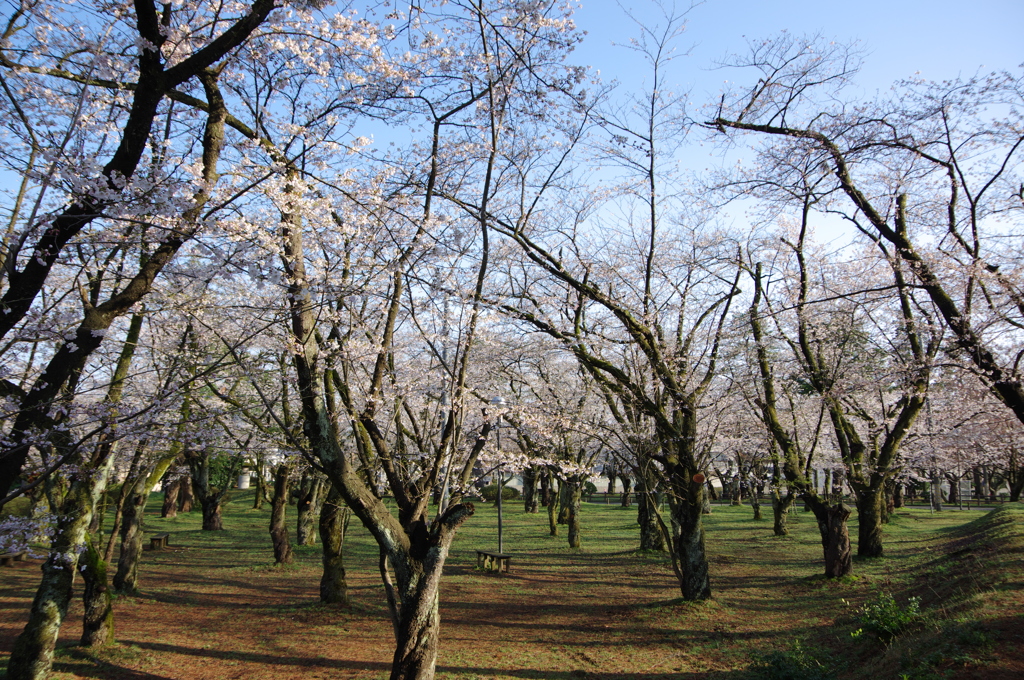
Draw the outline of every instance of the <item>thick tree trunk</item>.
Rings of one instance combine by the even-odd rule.
[[[858,557],[881,557],[883,553],[882,535],[885,499],[881,483],[859,490],[856,502],[858,514]]]
[[[316,533],[313,528],[317,524],[327,486],[326,480],[319,476],[311,476],[311,480],[304,486],[297,503],[297,545],[314,546],[316,542]]]
[[[83,596],[84,608],[83,631],[80,644],[87,647],[107,645],[114,643],[114,623],[111,598],[108,586],[107,573],[107,564],[102,558],[91,537],[86,536],[86,550],[82,553],[80,572],[82,573],[85,586]]]
[[[49,556],[42,567],[42,579],[33,601],[28,623],[16,640],[8,662],[7,680],[45,680],[51,671],[56,642],[72,596],[73,579],[78,567],[79,557],[86,541],[86,534],[96,502],[105,487],[110,465],[106,463],[103,468],[83,471],[73,481],[61,507]]]
[[[568,486],[568,544],[570,548],[581,548],[581,501],[583,485],[581,480],[573,480]]]
[[[523,490],[524,512],[529,513],[538,513],[537,482],[538,473],[535,467],[530,466],[525,469],[523,473]]]
[[[289,538],[286,519],[286,514],[290,485],[290,468],[287,463],[281,463],[275,472],[274,489],[269,532],[272,540],[275,559],[275,564],[290,564],[293,560],[292,548]]]
[[[174,518],[177,514],[177,508],[178,498],[182,485],[183,479],[179,477],[171,480],[169,475],[164,479],[163,486],[164,497],[161,510],[161,518]]]
[[[223,530],[222,511],[221,496],[217,494],[201,500],[203,519],[202,526],[202,530],[207,531],[216,531]]]
[[[132,488],[126,496],[124,503],[121,530],[121,546],[116,574],[113,579],[113,586],[116,591],[130,593],[138,590],[138,569],[143,550],[143,517],[149,493],[140,492],[139,486],[145,486],[146,480],[144,479],[126,480],[125,484],[131,484]]]
[[[348,605],[346,573],[343,558],[344,541],[350,515],[349,510],[342,505],[342,499],[332,484],[321,510],[319,520],[319,532],[322,546],[323,562],[323,572],[320,583],[320,601],[326,603]]]
[[[410,551],[392,554],[389,561],[395,568],[398,604],[394,624],[397,645],[393,658],[390,680],[430,680],[434,678],[438,645],[439,619],[439,588],[442,572],[454,534],[453,530],[429,538],[424,537],[426,545],[414,545]],[[472,513],[472,505],[456,511],[465,517]],[[422,559],[412,558],[415,553],[423,554]],[[463,518],[458,518],[455,522],[460,523]]]
[[[551,476],[549,471],[545,470],[540,472],[540,478],[539,482],[540,486],[540,504],[544,507],[548,507],[551,500]]]
[[[896,482],[892,497],[893,507],[897,509],[905,506],[905,498],[904,494],[905,490],[905,485],[901,482]]]
[[[558,505],[559,509],[558,513],[557,522],[564,525],[568,523],[570,508],[570,499],[572,495],[572,490],[575,485],[567,481],[560,481],[558,491]]]
[[[632,503],[630,494],[631,490],[632,479],[627,476],[621,476],[620,480],[622,484],[622,493],[620,503],[622,507],[631,507]]]
[[[788,517],[789,511],[795,499],[795,495],[788,488],[785,496],[781,495],[776,488],[772,494],[773,524],[774,535],[779,536],[788,536]]]
[[[200,504],[203,516],[202,529],[206,531],[216,531],[223,530],[221,508],[227,489],[217,489],[211,486],[210,477],[210,451],[192,451],[185,454],[190,469],[192,482],[192,489]],[[229,473],[229,478],[234,476],[235,470]]]
[[[684,599],[690,601],[707,599],[711,597],[709,569],[706,553],[703,525],[703,483],[690,483],[687,495],[676,493],[670,503],[670,509],[673,528],[673,548],[678,566],[681,592]]]
[[[829,578],[837,578],[849,575],[852,571],[852,552],[847,525],[847,521],[852,511],[841,502],[832,504],[819,501],[812,503],[812,508],[817,520],[822,541],[825,565],[825,576]]]
[[[180,479],[178,506],[178,512],[192,512],[194,503],[194,494],[190,472],[186,472],[184,477]]]

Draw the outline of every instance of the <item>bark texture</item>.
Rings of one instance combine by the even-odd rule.
[[[325,603],[347,605],[348,601],[346,573],[344,565],[343,554],[344,541],[350,516],[348,509],[343,506],[341,496],[332,485],[321,511],[319,519],[319,532],[322,546],[323,564],[323,572],[320,583],[320,601]]]
[[[274,488],[269,532],[271,536],[276,564],[290,564],[293,560],[293,553],[288,531],[286,517],[286,512],[290,487],[290,466],[286,463],[281,463],[275,471]]]
[[[81,571],[85,586],[83,596],[84,608],[83,631],[80,644],[87,647],[108,645],[114,643],[114,621],[111,598],[108,586],[107,565],[95,545],[91,537],[87,536],[86,549],[81,558]]]

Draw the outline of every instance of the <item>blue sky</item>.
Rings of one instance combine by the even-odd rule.
[[[868,53],[858,82],[866,94],[888,87],[896,80],[918,74],[928,80],[942,80],[983,70],[1016,69],[1024,60],[1024,2],[1020,0],[975,0],[971,2],[943,0],[859,0],[855,2],[830,2],[826,0],[708,0],[688,13],[688,28],[679,47],[692,49],[690,55],[677,61],[678,83],[682,88],[693,87],[694,100],[700,101],[718,91],[723,80],[736,75],[708,69],[714,61],[729,53],[743,50],[747,39],[766,38],[785,30],[798,35],[816,33],[840,41],[858,40]],[[610,47],[613,42],[627,42],[637,31],[615,0],[583,0],[575,16],[578,27],[589,32],[583,46],[576,51],[574,62],[589,64],[601,70],[602,78],[626,81],[636,72],[626,49]],[[655,2],[648,0],[626,0],[620,4],[640,17],[658,18]]]

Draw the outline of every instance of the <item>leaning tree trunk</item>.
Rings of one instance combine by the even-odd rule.
[[[61,508],[49,556],[42,566],[42,578],[31,608],[28,623],[16,640],[8,662],[7,680],[45,680],[52,668],[55,646],[71,600],[73,581],[96,503],[105,487],[113,455],[102,468],[82,469],[72,482]]]
[[[568,544],[570,548],[581,548],[581,499],[583,488],[583,484],[581,480],[574,479],[568,486],[568,517],[567,521],[568,529]]]
[[[348,605],[346,573],[343,558],[343,547],[350,514],[332,483],[320,513],[319,522],[319,532],[322,546],[323,562],[323,572],[320,583],[320,601],[326,603]]]
[[[286,510],[288,502],[290,483],[290,469],[287,463],[281,463],[275,473],[273,498],[269,533],[272,539],[275,560],[275,564],[290,564],[294,560],[286,522]]]
[[[113,579],[113,586],[116,591],[130,594],[138,589],[138,569],[143,550],[143,517],[149,493],[146,488],[147,474],[143,474],[141,478],[126,480],[124,485],[131,485],[123,504],[121,531],[121,546],[116,573]]]
[[[111,598],[108,586],[107,573],[107,565],[91,537],[86,536],[86,548],[80,559],[82,564],[80,568],[85,586],[83,596],[84,609],[83,628],[80,644],[87,647],[108,645],[114,643],[114,624]]]

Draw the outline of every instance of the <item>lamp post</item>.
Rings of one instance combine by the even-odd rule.
[[[503,491],[504,481],[500,461],[496,468],[498,482],[497,487],[498,538],[498,545],[497,550],[499,554],[503,554]],[[496,423],[495,421],[497,451],[500,459],[501,451],[501,444],[500,437],[502,413],[498,409],[504,407],[506,403],[505,399],[499,396],[491,400],[491,405],[495,407],[496,415]]]

